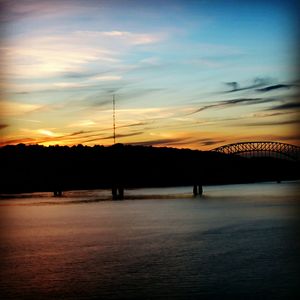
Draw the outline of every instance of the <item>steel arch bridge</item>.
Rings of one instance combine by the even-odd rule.
[[[247,156],[263,156],[267,157],[268,156],[272,157],[288,159],[298,161],[300,160],[300,147],[293,145],[284,143],[268,141],[269,142],[263,141],[257,141],[255,142],[242,142],[229,144],[221,146],[211,150],[212,151],[219,152],[227,154],[243,154]]]

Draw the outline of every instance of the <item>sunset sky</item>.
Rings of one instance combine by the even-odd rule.
[[[50,145],[112,145],[112,95],[116,100],[116,141],[122,143],[200,149],[207,150],[224,144],[245,141],[276,141],[300,145],[300,137],[297,130],[299,126],[299,108],[298,93],[299,82],[297,51],[299,47],[297,38],[299,25],[297,11],[300,7],[296,1],[166,1],[111,0],[107,1],[77,0],[72,1],[62,0],[0,0],[1,6],[1,94],[0,102],[1,124],[1,145],[20,143]]]

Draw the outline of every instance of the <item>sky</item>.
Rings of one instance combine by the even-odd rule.
[[[299,24],[297,12],[300,8],[296,1],[233,1],[125,0],[96,1],[90,0],[0,0],[1,11],[0,78],[0,146],[17,143],[48,145],[113,145],[112,99],[114,94],[116,107],[116,142],[121,143],[207,150],[229,143],[252,141],[275,141],[300,145],[299,124],[299,58],[295,49],[299,49]]]

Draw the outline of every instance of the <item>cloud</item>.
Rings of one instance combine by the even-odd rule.
[[[40,129],[36,131],[39,132],[37,133],[51,137],[55,137],[57,134],[50,130],[44,129]]]
[[[9,145],[14,144],[12,145],[22,143],[26,144],[31,143],[36,143],[36,140],[32,138],[21,138],[17,139],[13,139],[3,140],[4,141],[0,142],[0,146],[1,146]]]
[[[287,89],[294,86],[295,85],[281,84],[276,84],[278,85],[273,85],[258,89],[255,90],[261,92],[266,92],[278,89],[283,89],[283,88]]]
[[[61,76],[67,79],[83,79],[98,75],[95,72],[87,71],[82,70],[82,71],[75,72],[77,71],[71,72],[66,72],[61,74]],[[104,72],[102,73],[106,73],[108,72]]]
[[[139,135],[145,133],[141,131],[138,132],[136,132],[125,134],[116,134],[116,138],[121,138],[134,136]],[[113,137],[113,135],[109,136],[102,138],[103,140],[108,139],[112,139]]]
[[[66,136],[70,136],[70,137],[79,135],[84,134],[90,131],[86,131],[80,130],[82,131],[77,131],[72,133]]]
[[[174,145],[177,143],[185,140],[186,139],[178,138],[171,138],[167,139],[168,138],[164,139],[159,139],[151,140],[136,142],[127,143],[125,144],[132,145],[149,146],[159,146],[157,145],[164,146]]]
[[[231,82],[226,82],[225,84],[230,86],[233,88],[230,90],[224,92],[227,93],[236,92],[246,90],[257,88],[270,84],[272,81],[272,79],[268,78],[264,78],[258,77],[253,80],[253,84],[243,87],[238,87],[240,86],[238,82],[235,81]]]
[[[276,101],[276,99],[272,98],[236,98],[238,99],[234,99],[226,100],[204,106],[192,112],[187,114],[188,115],[194,114],[208,109],[215,108],[224,108],[239,104],[246,105],[251,105],[265,103]]]
[[[226,141],[223,139],[217,139],[207,138],[203,138],[205,139],[199,139],[194,141],[197,142],[204,146],[208,146],[218,144],[223,143]]]
[[[278,139],[285,141],[283,140],[291,140],[300,141],[300,134],[296,134],[294,135],[283,136]]]
[[[1,48],[6,61],[3,70],[11,76],[15,76],[29,78],[38,78],[41,76],[72,74],[78,76],[88,63],[101,63],[101,68],[110,67],[111,69],[112,64],[120,63],[120,59],[132,46],[154,43],[160,41],[163,37],[161,33],[143,33],[123,32],[79,31],[67,33],[63,35],[44,35],[22,36],[17,39],[12,38],[4,43]],[[120,76],[103,75],[96,78],[98,80],[118,80]]]
[[[122,78],[122,76],[116,75],[99,75],[101,76],[97,75],[99,76],[94,76],[89,78],[90,80],[103,81],[112,81],[121,80]]]
[[[135,45],[140,45],[154,43],[158,42],[162,39],[162,35],[160,34],[145,34],[135,33],[124,31],[111,31],[107,32],[101,32],[95,33],[101,36],[105,36],[117,38],[124,40],[129,43]]]
[[[5,124],[0,124],[0,130],[1,130],[6,128],[10,126],[6,124]]]
[[[93,133],[93,135],[89,135],[88,137],[93,137],[95,134],[99,136],[99,134],[103,134],[103,132],[111,131],[112,129],[112,127],[105,127],[105,128],[90,130],[82,130],[76,131],[70,134],[66,135],[65,134],[62,138],[89,134],[92,133]],[[116,129],[120,129],[120,128],[124,129],[125,128],[129,128],[143,126],[148,124],[148,122],[139,122],[137,123],[128,123],[130,124],[116,126]],[[81,127],[80,122],[79,123],[74,123],[69,125],[68,127],[77,127]],[[71,125],[73,126],[70,126]],[[76,124],[76,126],[75,125]]]
[[[247,116],[247,117],[258,118],[265,118],[277,116],[289,114],[294,113],[294,112],[285,111],[283,112],[259,112],[248,115]]]
[[[74,123],[69,124],[67,127],[88,127],[96,125],[96,123],[94,121],[90,120],[82,120],[78,121]]]
[[[254,126],[252,127],[259,126],[272,126],[285,125],[300,124],[300,120],[296,119],[292,120],[276,121],[265,121],[261,122],[259,121],[255,121],[255,123],[247,123],[242,125],[250,126]]]
[[[80,131],[69,134],[63,135],[59,135],[47,129],[41,129],[33,130],[23,129],[23,131],[29,133],[37,135],[37,138],[9,140],[3,142],[2,144],[15,144],[19,143],[32,144],[32,143],[37,144],[49,143],[54,144],[65,144],[69,142],[70,141],[72,141],[72,144],[77,143],[83,143],[82,139],[87,138],[96,137],[98,138],[93,140],[99,140],[99,138],[104,134],[99,132],[99,130],[87,131]],[[91,132],[93,132],[93,134],[87,134]],[[43,138],[40,137],[40,135],[43,135]]]
[[[90,77],[85,80],[77,81],[63,81],[47,85],[49,86],[49,87],[47,91],[51,91],[51,89],[54,91],[62,91],[60,90],[68,91],[72,91],[75,89],[87,90],[96,89],[101,89],[102,92],[106,87],[112,89],[112,87],[116,84],[114,83],[122,80],[122,76],[116,75],[108,75],[106,76],[94,76]],[[121,87],[115,87],[115,90],[119,89]],[[121,83],[120,86],[122,85]]]
[[[137,122],[139,123],[134,123],[126,125],[118,126],[115,128],[125,128],[130,127],[143,126],[148,124],[150,122]]]
[[[2,46],[2,52],[5,59],[2,68],[6,76],[22,78],[36,78],[54,76],[60,74],[80,72],[83,66],[91,62],[100,61],[107,64],[108,63],[116,62],[117,60],[113,52],[111,52],[100,47],[93,47],[87,43],[75,41],[70,37],[57,36],[47,37],[37,36],[39,37],[25,38],[21,38],[16,41],[11,41],[10,44]]]
[[[175,141],[173,141],[165,143],[166,146],[170,145],[175,146],[182,146],[187,147],[187,145],[200,146],[198,145],[205,146],[209,146],[217,144],[224,143],[225,141],[224,139],[220,139],[206,138],[195,139],[190,137],[186,137],[184,138],[179,138]]]
[[[231,91],[236,91],[237,90],[239,86],[237,82],[226,82],[225,84],[233,88],[232,89]]]
[[[98,43],[94,41],[101,40],[101,45],[106,45],[106,49],[107,48],[113,49],[118,52],[120,52],[116,50],[121,46],[125,47],[123,51],[128,47],[151,44],[159,42],[166,38],[166,34],[160,32],[158,33],[146,33],[122,31],[77,31],[73,33],[74,38],[79,38],[89,42]]]
[[[25,103],[14,102],[10,101],[1,101],[0,104],[1,117],[9,117],[13,116],[22,115],[33,111],[40,108],[42,106],[41,105]]]
[[[96,141],[107,140],[113,140],[113,135],[110,136],[102,137],[100,137],[86,140],[82,140],[79,142],[83,143],[87,143]],[[116,139],[118,139],[128,137],[139,135],[143,133],[144,132],[133,132],[135,133],[123,134],[118,134],[116,135]]]
[[[204,68],[217,68],[224,67],[225,65],[223,61],[222,63],[219,59],[213,58],[200,58],[195,59],[190,59],[186,61],[190,65],[199,67],[203,69]]]
[[[276,141],[278,142],[283,141],[281,142],[295,140],[300,140],[300,136],[297,132],[297,134],[287,134],[283,135],[273,134],[262,134],[246,136],[246,135],[241,139],[236,140],[232,140],[230,143],[240,142],[257,141]]]
[[[160,66],[151,59],[148,63],[142,62],[130,63],[126,58],[131,52],[132,48],[143,45],[147,45],[158,42],[165,38],[163,34],[159,33],[141,33],[114,31],[109,32],[95,31],[75,31],[62,34],[49,34],[49,32],[23,35],[16,38],[12,36],[4,40],[0,48],[1,55],[5,58],[1,62],[0,67],[3,73],[4,78],[9,79],[14,79],[5,84],[5,88],[9,91],[16,93],[55,91],[78,88],[82,89],[91,88],[97,88],[99,84],[111,84],[114,82],[123,81],[123,77],[128,71],[133,69],[138,70],[139,66],[145,64],[152,67]],[[57,79],[56,82],[52,79]],[[22,82],[23,79],[27,80]]]
[[[90,138],[94,138],[94,140],[98,140],[102,138],[100,137],[103,136],[103,132],[102,134],[99,130],[94,130],[96,131],[87,131],[77,132],[72,134],[61,136],[58,138],[56,138],[56,140],[60,140],[65,142],[70,141],[76,141],[80,143],[84,142],[83,138],[84,139]],[[89,134],[87,133],[92,133],[90,132],[94,132],[93,134]],[[95,138],[96,137],[98,138]]]
[[[68,142],[72,141],[72,144],[77,143],[89,143],[87,142],[106,140],[113,139],[113,135],[107,136],[103,136],[104,134],[103,130],[104,131],[111,130],[111,128],[104,128],[106,129],[96,130],[91,130],[85,131],[83,130],[64,135],[46,134],[49,133],[44,130],[35,130],[36,133],[42,134],[46,136],[46,138],[40,139],[35,139],[30,141],[30,142],[41,143],[51,143],[53,144],[61,142],[64,144],[68,143]],[[117,133],[116,138],[122,138],[127,137],[134,136],[144,133],[141,131],[137,132],[136,132],[125,134],[118,134]]]
[[[274,106],[273,107],[268,109],[269,110],[282,110],[299,109],[300,107],[300,103],[298,102],[288,102],[290,103],[285,103],[280,105]]]
[[[41,123],[41,121],[40,120],[30,119],[18,118],[14,118],[14,120],[25,122],[34,123]]]
[[[125,143],[128,144],[132,145],[149,146],[175,146],[173,147],[180,146],[187,147],[187,145],[197,145],[208,146],[223,143],[226,141],[222,139],[213,139],[209,138],[199,139],[192,139],[189,137],[180,137],[178,138],[168,138],[160,139],[148,140],[139,142]]]
[[[32,0],[21,1],[15,0],[1,0],[0,7],[4,13],[0,15],[0,22],[4,23],[11,22],[16,22],[22,19],[35,18],[43,18],[66,17],[71,14],[82,13],[89,9],[89,4],[97,2],[93,1],[86,1],[74,0],[70,1],[66,0],[53,0],[49,1],[43,0],[42,1]]]

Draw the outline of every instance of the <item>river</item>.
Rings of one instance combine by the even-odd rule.
[[[299,263],[299,219],[300,195],[299,182],[283,182],[279,183],[263,183],[204,187],[203,197],[192,197],[192,187],[181,187],[126,190],[124,201],[110,201],[110,191],[102,190],[64,192],[63,197],[55,198],[49,193],[37,193],[8,196],[2,195],[0,203],[1,229],[1,243],[0,247],[1,269],[0,295],[3,299],[154,299],[292,299],[292,294],[299,292],[298,284],[300,280]]]

